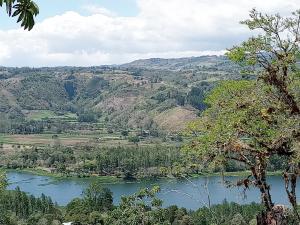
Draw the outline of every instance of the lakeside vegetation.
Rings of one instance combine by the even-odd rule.
[[[6,173],[9,172],[13,172],[26,173],[34,175],[41,176],[50,177],[58,180],[71,179],[81,179],[96,180],[101,183],[104,184],[114,184],[121,183],[125,182],[124,179],[116,177],[117,176],[100,176],[92,175],[80,177],[76,175],[70,176],[72,175],[68,175],[61,173],[52,173],[48,171],[46,171],[41,168],[37,168],[31,169],[27,168],[25,169],[3,169]]]
[[[131,146],[105,147],[86,146],[66,147],[59,145],[49,147],[37,147],[22,149],[16,149],[14,153],[10,152],[0,156],[0,162],[2,168],[11,169],[18,169],[26,171],[30,171],[40,175],[47,174],[56,177],[97,177],[100,179],[130,180],[146,178],[159,178],[168,177],[179,178],[187,176],[212,176],[222,172],[222,170],[224,175],[248,175],[252,172],[246,171],[244,167],[231,160],[222,168],[216,168],[212,170],[208,168],[203,168],[201,162],[186,160],[186,156],[180,147],[156,145],[152,146],[141,146],[135,145]],[[283,170],[285,162],[275,157],[270,160],[268,168],[269,174],[280,174]]]

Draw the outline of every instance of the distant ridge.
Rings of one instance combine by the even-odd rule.
[[[217,63],[221,61],[222,62],[229,62],[228,58],[225,56],[208,55],[208,56],[191,57],[175,58],[156,58],[142,59],[136,60],[132,62],[121,65],[121,68],[129,68],[129,67],[133,68],[154,69],[158,69],[163,70],[161,69],[174,70],[187,69],[187,67],[204,66],[209,66],[213,64],[215,65]]]

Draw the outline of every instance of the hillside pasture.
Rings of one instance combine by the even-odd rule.
[[[29,120],[31,120],[40,121],[48,119],[53,120],[57,120],[72,121],[76,121],[77,119],[77,115],[72,113],[68,113],[60,114],[53,111],[47,110],[25,110],[22,112],[26,115],[26,119]]]

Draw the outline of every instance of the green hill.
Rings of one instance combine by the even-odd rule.
[[[80,122],[99,122],[105,127],[113,130],[136,129],[145,130],[154,135],[160,132],[173,133],[182,130],[187,122],[197,117],[198,113],[204,108],[203,99],[205,95],[218,81],[226,79],[241,79],[237,67],[232,65],[226,57],[208,56],[176,59],[155,59],[139,60],[127,64],[116,66],[82,67],[27,68],[0,68],[0,117],[3,123],[14,123],[21,124],[33,120],[45,120],[71,114],[71,121],[76,119]]]

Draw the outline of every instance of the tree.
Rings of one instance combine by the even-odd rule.
[[[252,66],[258,69],[259,78],[267,85],[274,89],[271,97],[276,99],[281,104],[283,104],[282,108],[287,114],[285,120],[293,120],[292,125],[287,134],[283,133],[281,137],[273,140],[274,145],[265,145],[269,152],[287,156],[291,159],[283,175],[286,186],[286,190],[288,197],[300,220],[300,218],[296,210],[297,206],[296,197],[296,183],[299,172],[298,152],[299,146],[293,146],[291,142],[300,138],[299,125],[300,108],[299,99],[299,81],[300,73],[297,64],[300,54],[300,10],[293,12],[291,17],[283,18],[279,14],[273,15],[264,15],[254,9],[250,13],[250,19],[242,22],[252,30],[258,30],[264,34],[251,38],[247,41],[242,43],[242,45],[233,47],[230,51],[228,55],[232,60],[246,67]]]
[[[300,34],[300,10],[293,13],[291,17],[284,18],[279,15],[264,15],[253,9],[250,13],[250,19],[242,22],[252,30],[260,30],[259,35],[251,38],[240,45],[229,49],[228,57],[243,67],[243,72],[257,74],[257,81],[233,81],[223,82],[211,92],[205,102],[210,107],[203,114],[201,119],[191,124],[191,133],[197,137],[186,147],[188,153],[199,158],[204,162],[208,162],[211,168],[223,167],[228,161],[233,160],[243,164],[245,168],[251,171],[250,175],[236,184],[248,189],[252,185],[260,190],[262,201],[266,208],[266,212],[258,223],[266,222],[267,217],[276,220],[274,213],[274,205],[266,177],[267,167],[270,157],[277,156],[289,159],[283,176],[286,186],[286,192],[297,216],[296,183],[299,172],[300,105],[300,84],[300,74],[297,65],[297,58],[299,54]]]
[[[113,208],[113,198],[112,193],[108,188],[104,188],[100,182],[96,181],[90,184],[88,188],[84,191],[84,202],[91,212],[94,211],[99,211],[99,212],[103,211],[107,211]]]
[[[26,29],[31,30],[35,24],[35,22],[34,18],[39,14],[39,10],[38,6],[34,1],[30,0],[0,0],[0,7],[3,7],[4,4],[6,8],[6,11],[9,17],[17,17],[17,23],[19,23],[20,22],[22,27],[26,30]]]
[[[155,196],[160,190],[160,189],[157,185],[150,189],[146,188],[142,189],[137,193],[130,196],[123,196],[121,199],[120,205],[112,211],[109,214],[104,224],[122,224],[126,225],[137,224],[143,224],[147,225],[156,224],[167,224],[163,222],[165,221],[163,210],[161,207],[162,201]]]
[[[260,78],[267,84],[275,88],[279,95],[279,100],[284,103],[293,115],[300,115],[300,107],[295,100],[296,96],[292,94],[288,86],[291,81],[293,81],[293,77],[291,72],[295,72],[299,78],[299,72],[296,63],[300,53],[299,44],[300,46],[300,10],[293,12],[291,17],[285,18],[281,17],[279,14],[273,15],[264,15],[253,9],[250,13],[250,19],[240,22],[246,25],[252,30],[257,30],[263,33],[256,37],[252,37],[247,41],[243,42],[240,46],[233,47],[228,54],[229,58],[243,66],[246,67],[248,72],[258,72]]]
[[[5,190],[6,186],[7,186],[7,182],[5,173],[1,171],[0,172],[0,194],[1,192],[1,191]]]
[[[138,144],[140,142],[140,138],[137,136],[130,136],[128,139],[128,141],[134,143],[134,144]]]
[[[89,210],[86,206],[83,200],[78,198],[74,198],[66,207],[66,214],[65,219],[69,221],[72,221],[76,223],[82,223],[88,221]]]
[[[121,135],[125,137],[127,137],[129,135],[129,131],[127,130],[123,130],[122,132],[121,130]]]

